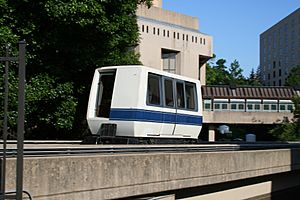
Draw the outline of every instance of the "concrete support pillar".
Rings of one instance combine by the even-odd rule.
[[[215,142],[215,127],[213,126],[209,126],[208,141],[211,142]]]

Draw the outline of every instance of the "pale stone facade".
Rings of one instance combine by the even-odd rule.
[[[208,59],[212,57],[212,37],[206,34],[199,32],[199,22],[197,18],[162,9],[162,0],[155,0],[152,7],[150,9],[144,6],[139,7],[137,12],[139,29],[140,29],[140,44],[136,49],[140,56],[140,60],[143,65],[197,79],[200,79],[201,84],[205,85],[205,64]]]

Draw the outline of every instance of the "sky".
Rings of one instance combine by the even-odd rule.
[[[259,65],[259,35],[300,7],[300,0],[163,0],[163,8],[169,10],[199,18],[199,31],[212,36],[213,38],[213,51],[217,58],[215,59],[225,59],[228,67],[236,59],[239,63],[243,71],[244,76],[248,77],[252,69],[256,70]]]

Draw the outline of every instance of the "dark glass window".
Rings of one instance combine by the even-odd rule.
[[[222,105],[222,109],[225,110],[227,110],[228,109],[228,105],[224,103]]]
[[[236,110],[237,108],[237,104],[231,104],[231,108],[232,110]]]
[[[192,110],[196,109],[196,89],[195,84],[190,83],[186,83],[185,86],[186,97],[187,109],[192,109]]]
[[[168,107],[174,107],[173,89],[173,81],[171,80],[165,79],[164,82],[165,99],[165,105]]]
[[[240,110],[244,110],[244,104],[238,104],[238,109]]]
[[[148,79],[148,100],[149,104],[156,105],[160,105],[161,100],[160,95],[160,77],[152,74],[149,74]]]
[[[217,103],[214,104],[214,109],[219,110],[220,110],[221,106],[221,104]]]
[[[180,108],[185,108],[185,104],[184,93],[184,87],[183,83],[178,82],[176,83],[177,99],[177,107]]]
[[[206,103],[204,104],[205,110],[210,110],[211,108],[211,104],[210,103]]]

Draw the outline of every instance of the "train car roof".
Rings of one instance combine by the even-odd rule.
[[[184,80],[192,82],[201,82],[197,79],[195,79],[188,77],[180,75],[167,72],[161,70],[155,69],[154,68],[141,65],[122,65],[118,66],[107,66],[95,69],[98,70],[110,69],[127,68],[140,68],[148,71],[154,73],[161,75],[166,76],[177,79]]]

